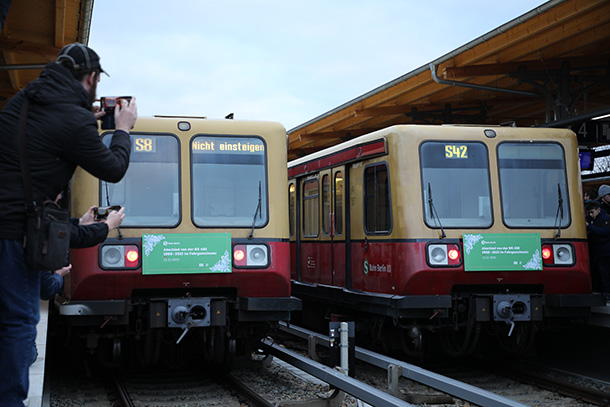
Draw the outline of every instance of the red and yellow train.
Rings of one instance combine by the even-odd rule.
[[[216,364],[224,364],[233,354],[248,351],[277,321],[289,319],[291,311],[300,309],[300,300],[291,296],[289,269],[288,205],[285,198],[287,183],[285,168],[287,154],[285,129],[279,123],[195,118],[156,117],[139,118],[131,134],[132,146],[130,166],[124,178],[117,184],[102,182],[81,170],[75,174],[71,196],[73,216],[80,216],[91,206],[122,205],[127,215],[118,232],[114,230],[105,242],[95,247],[71,250],[72,271],[65,282],[65,296],[59,304],[60,315],[90,350],[100,350],[114,362],[118,361],[126,344],[133,344],[140,361],[149,364],[156,362],[159,356],[172,354],[183,339],[197,342],[207,360]],[[105,143],[110,143],[113,131],[102,131],[100,135]],[[170,346],[170,351],[161,353],[160,348]]]
[[[473,353],[483,336],[495,338],[503,349],[512,354],[524,351],[536,331],[559,321],[587,316],[592,305],[602,304],[601,296],[592,294],[576,136],[570,130],[502,127],[401,125],[383,129],[293,161],[288,164],[293,294],[303,300],[303,317],[335,314],[352,316],[373,342],[399,346],[412,355],[421,355],[426,347],[424,337],[437,338],[446,352],[455,356]]]

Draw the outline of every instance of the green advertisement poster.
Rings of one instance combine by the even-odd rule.
[[[464,266],[466,271],[491,271],[542,270],[541,243],[540,234],[536,233],[512,234],[463,234],[464,250]]]
[[[231,233],[201,233],[199,234],[143,234],[142,243],[144,255],[142,260],[143,274],[174,274],[197,273],[230,273],[232,269],[231,253]]]

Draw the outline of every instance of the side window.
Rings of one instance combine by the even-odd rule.
[[[296,188],[294,183],[291,183],[289,186],[288,196],[289,194],[289,234],[291,238],[295,236],[295,213],[296,205],[295,207],[296,199]]]
[[[365,229],[367,233],[388,233],[391,228],[391,215],[389,182],[387,166],[384,164],[367,167],[365,170],[364,176],[365,212]]]
[[[335,185],[334,193],[335,215],[335,235],[340,237],[343,233],[343,213],[344,209],[343,204],[343,192],[343,177],[341,172],[337,172],[334,179]]]
[[[319,233],[319,183],[317,179],[305,181],[303,188],[303,233],[305,237],[317,237]]]
[[[329,223],[331,210],[330,189],[330,178],[328,174],[323,176],[322,181],[322,231],[325,236],[329,236]]]

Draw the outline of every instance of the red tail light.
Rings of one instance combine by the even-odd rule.
[[[238,267],[261,268],[265,268],[269,266],[270,262],[270,250],[267,244],[236,244],[233,248],[233,262],[234,266]]]
[[[100,246],[99,259],[99,263],[102,269],[108,270],[115,269],[135,269],[139,267],[140,263],[140,250],[137,245],[127,244],[104,244]]]
[[[452,244],[447,247],[449,248],[448,253],[448,261],[449,265],[458,265],[460,262],[460,252],[458,248],[456,247],[452,247]]]
[[[449,266],[454,267],[461,265],[461,255],[460,246],[457,244],[435,243],[427,245],[427,255],[428,264],[433,267]]]
[[[125,266],[128,267],[134,267],[138,265],[139,259],[139,252],[136,246],[136,248],[132,248],[129,246],[127,246],[125,256]]]
[[[553,262],[553,251],[551,245],[543,245],[542,250],[542,256],[545,263],[552,264]]]
[[[542,244],[542,252],[543,262],[545,265],[562,266],[570,266],[574,265],[576,261],[575,256],[575,251],[573,246],[569,243],[565,243]]]
[[[234,264],[237,266],[245,266],[246,264],[246,249],[244,245],[235,245],[233,250],[233,254]]]

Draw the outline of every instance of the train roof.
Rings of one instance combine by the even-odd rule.
[[[497,133],[512,134],[519,132],[527,131],[527,137],[548,138],[551,132],[554,138],[575,138],[575,134],[571,130],[565,129],[541,128],[524,128],[472,125],[443,125],[439,126],[421,125],[395,125],[350,140],[291,161],[287,164],[289,169],[305,166],[304,164],[323,160],[327,157],[342,155],[338,162],[344,163],[369,158],[387,153],[387,145],[386,140],[396,135],[407,136],[419,133],[427,137],[438,137],[443,138],[456,137],[458,133],[450,129],[457,129],[463,134],[472,134],[472,129],[479,129],[483,140],[486,131],[492,130]],[[301,169],[297,172],[307,172],[312,171],[314,167],[310,165],[307,170]],[[333,162],[334,166],[337,162]]]

